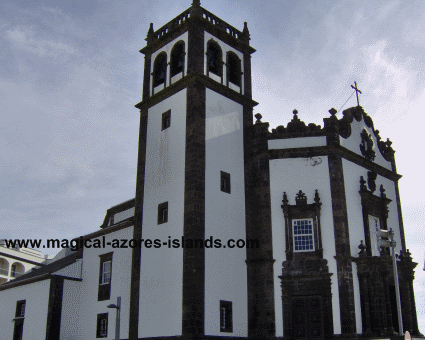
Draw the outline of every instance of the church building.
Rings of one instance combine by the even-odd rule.
[[[108,209],[100,229],[74,240],[83,247],[62,250],[53,262],[0,286],[0,340],[158,339],[402,339],[398,334],[409,331],[413,338],[423,338],[418,328],[413,286],[415,263],[406,247],[398,185],[399,176],[390,140],[383,141],[371,118],[361,106],[349,108],[338,118],[335,108],[324,114],[323,126],[303,123],[301,114],[294,110],[287,124],[271,130],[260,114],[252,114],[257,103],[252,98],[251,56],[256,50],[251,46],[247,22],[240,31],[203,8],[198,0],[194,0],[189,8],[157,30],[150,25],[144,47],[140,51],[144,56],[143,98],[136,106],[141,113],[135,198]],[[395,274],[386,231],[393,231],[397,257]],[[397,301],[401,303],[402,330],[398,324]],[[399,295],[393,275],[398,275]]]

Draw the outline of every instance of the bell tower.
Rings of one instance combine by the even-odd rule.
[[[141,51],[145,58],[143,92],[143,100],[136,105],[140,112],[140,127],[136,195],[136,205],[134,238],[148,240],[160,240],[161,247],[133,248],[132,261],[131,294],[129,331],[131,338],[182,336],[186,338],[213,336],[243,337],[261,335],[255,331],[264,328],[274,337],[274,310],[272,288],[270,310],[262,310],[260,298],[250,287],[256,285],[252,278],[257,275],[249,268],[253,264],[251,250],[227,241],[247,240],[253,224],[248,212],[250,192],[247,175],[254,106],[258,104],[251,98],[251,54],[256,51],[249,45],[249,32],[246,22],[241,32],[202,7],[199,1],[194,0],[189,8],[156,31],[151,23],[146,39],[147,44]],[[266,325],[262,316],[266,314],[271,321]],[[211,240],[200,246],[199,241]]]

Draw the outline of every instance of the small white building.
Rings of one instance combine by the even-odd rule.
[[[8,282],[18,277],[35,267],[44,265],[43,263],[48,258],[43,258],[40,251],[34,249],[22,247],[8,247],[5,240],[0,240],[0,284]]]

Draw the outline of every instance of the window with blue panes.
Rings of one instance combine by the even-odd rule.
[[[313,223],[313,219],[293,219],[293,233],[294,251],[297,252],[314,251],[314,244]]]

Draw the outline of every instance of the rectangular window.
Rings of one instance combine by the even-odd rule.
[[[293,219],[293,234],[294,248],[294,252],[314,251],[313,223],[312,219]]]
[[[102,277],[101,284],[108,284],[110,283],[111,275],[111,261],[106,261],[102,263]]]
[[[374,256],[378,256],[380,255],[381,247],[381,232],[380,219],[377,217],[368,214],[370,233],[371,245],[372,255]]]
[[[111,283],[112,271],[112,258],[113,252],[105,254],[100,255],[99,283],[98,294],[98,301],[110,300]]]
[[[21,301],[17,301],[16,308],[14,324],[14,327],[13,340],[22,340],[23,330],[24,321],[25,311],[26,300],[19,300]]]
[[[164,202],[158,205],[158,223],[156,224],[162,224],[168,222],[168,202]]]
[[[170,127],[171,121],[171,110],[168,110],[162,114],[162,129],[160,130],[164,130]]]
[[[108,313],[97,314],[97,333],[96,337],[99,338],[105,338],[109,335],[107,335],[108,327]]]
[[[225,192],[230,194],[231,190],[230,181],[230,174],[225,172],[221,171],[221,176],[220,183],[221,191]]]
[[[26,300],[19,300],[21,301],[17,301],[15,317],[24,317],[25,315],[25,310]]]
[[[230,301],[226,301],[220,300],[220,332],[233,332],[232,317],[232,302]]]

